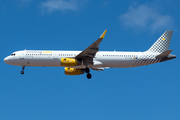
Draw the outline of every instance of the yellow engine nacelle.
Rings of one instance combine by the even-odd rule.
[[[61,58],[61,66],[73,66],[78,65],[78,61],[76,59],[72,58]]]
[[[84,70],[80,69],[73,68],[67,67],[65,67],[65,74],[68,75],[77,75],[84,74]]]

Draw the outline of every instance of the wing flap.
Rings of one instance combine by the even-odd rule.
[[[104,68],[92,68],[92,70],[99,71],[104,71]]]

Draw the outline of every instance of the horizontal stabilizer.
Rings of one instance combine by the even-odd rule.
[[[158,58],[163,58],[168,56],[172,51],[173,50],[168,50],[164,52],[157,56],[155,57]]]

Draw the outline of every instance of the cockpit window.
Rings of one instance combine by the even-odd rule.
[[[11,56],[15,56],[15,53],[12,53]]]

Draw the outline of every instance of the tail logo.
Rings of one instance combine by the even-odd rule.
[[[153,52],[156,53],[154,52],[161,53],[167,51],[169,48],[170,43],[173,32],[174,31],[167,30],[169,31],[165,31],[159,38],[150,48],[148,51],[149,52]]]

